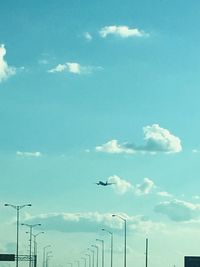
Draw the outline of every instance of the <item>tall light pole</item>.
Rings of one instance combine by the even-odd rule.
[[[29,206],[30,208],[31,204],[19,205],[14,205],[6,203],[5,205],[4,203],[4,206],[11,207],[15,209],[16,209],[16,218],[17,216],[16,223],[17,221],[16,226],[16,267],[18,267],[19,259],[18,260],[19,252],[19,226],[20,214],[20,210],[25,207]]]
[[[43,230],[42,232],[40,232],[36,234],[32,234],[32,235],[34,238],[34,254],[36,257],[37,253],[37,246],[36,237],[41,234],[44,234]]]
[[[77,262],[77,267],[80,267],[80,261],[79,260],[75,260],[76,264]]]
[[[46,258],[45,263],[46,261],[46,266],[44,267],[48,267],[49,259],[49,258],[54,256],[50,255],[48,255],[52,253],[52,251],[48,251],[46,254]]]
[[[112,232],[107,230],[103,228],[102,231],[104,231],[110,234],[111,238],[111,267],[113,266],[113,233]]]
[[[84,257],[82,257],[80,258],[84,260],[84,267],[86,267],[86,258]]]
[[[43,247],[43,267],[45,267],[46,263],[45,265],[46,261],[46,249],[52,246],[50,245],[46,245],[48,246]]]
[[[91,267],[91,255],[90,254],[86,254],[84,255],[88,256],[89,260],[89,267]]]
[[[145,253],[146,257],[144,258],[146,258],[145,263],[145,267],[148,267],[148,238],[146,238],[146,249]]]
[[[34,266],[35,267],[37,267],[37,246],[36,237],[41,234],[44,234],[44,232],[40,232],[36,234],[32,234],[32,235],[34,239],[34,243],[33,241],[34,245],[34,253],[33,251],[35,261],[33,262],[35,263]],[[27,232],[25,233],[30,233],[28,232]]]
[[[96,248],[97,252],[96,257],[96,267],[98,267],[98,255],[99,247],[96,245],[91,245],[92,247]]]
[[[92,252],[92,267],[94,267],[94,250],[88,248],[89,251]]]
[[[66,263],[72,267],[74,265],[70,262]]]
[[[32,234],[34,238],[34,252],[35,262],[35,266],[33,267],[37,267],[37,246],[36,237],[41,234],[44,234],[44,232],[40,232],[36,234]]]
[[[33,233],[32,232],[34,227],[39,226],[41,226],[41,224],[30,224],[22,223],[21,225],[29,227],[30,238],[29,242],[30,240],[29,258],[30,256],[29,261],[29,267],[31,267],[32,263],[32,258],[31,260],[32,256],[32,237]]]
[[[101,242],[102,246],[102,267],[104,267],[104,240],[98,239],[95,240]]]
[[[119,215],[114,214],[111,216],[116,217],[117,217],[124,221],[124,267],[126,267],[126,241],[127,243],[126,238],[126,219]]]

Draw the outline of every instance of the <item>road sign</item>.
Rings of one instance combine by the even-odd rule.
[[[184,259],[184,266],[187,267],[200,267],[200,256],[185,256]]]
[[[0,254],[0,261],[15,261],[15,254]]]

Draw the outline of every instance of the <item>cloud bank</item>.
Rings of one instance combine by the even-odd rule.
[[[147,34],[140,30],[136,28],[130,28],[127,26],[119,26],[114,25],[110,26],[106,26],[100,29],[99,33],[102,38],[106,38],[109,35],[113,35],[118,36],[122,38],[135,37],[140,37],[147,36]]]
[[[144,134],[144,138],[145,144],[141,146],[136,146],[135,144],[126,142],[127,143],[118,144],[120,143],[116,140],[112,140],[106,143],[95,148],[97,152],[102,152],[114,154],[124,153],[131,154],[138,152],[145,153],[160,153],[158,152],[167,153],[177,153],[182,151],[181,140],[177,137],[170,133],[169,130],[165,129],[161,127],[158,124],[154,124],[150,126],[145,126],[143,129]]]
[[[69,233],[76,233],[80,232],[85,233],[83,232],[97,233],[102,228],[119,230],[120,233],[124,226],[123,221],[116,217],[114,219],[111,213],[87,212],[85,213],[53,213],[41,214],[37,216],[32,216],[28,215],[25,221],[27,223],[41,223],[45,230],[50,230]],[[119,214],[128,220],[128,230],[134,232],[146,232],[157,229],[161,225],[151,221],[147,219],[143,216],[130,216],[126,214],[122,213],[123,214]]]
[[[4,58],[6,54],[6,49],[4,45],[2,45],[4,44],[0,45],[0,82],[1,82],[7,79],[11,76],[16,74],[16,70],[15,68],[8,65]]]
[[[188,202],[183,201],[181,200],[176,199],[169,201],[165,201],[158,204],[155,208],[155,212],[165,215],[172,220],[177,222],[186,221],[190,221],[194,219],[197,219],[200,215],[200,204],[195,204]]]

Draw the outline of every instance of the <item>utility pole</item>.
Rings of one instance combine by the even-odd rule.
[[[145,263],[145,267],[148,267],[148,238],[146,238],[146,252],[145,253],[146,257],[144,258],[146,258]]]

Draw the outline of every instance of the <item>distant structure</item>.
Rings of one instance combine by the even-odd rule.
[[[200,256],[185,256],[184,259],[184,267],[200,267]]]

